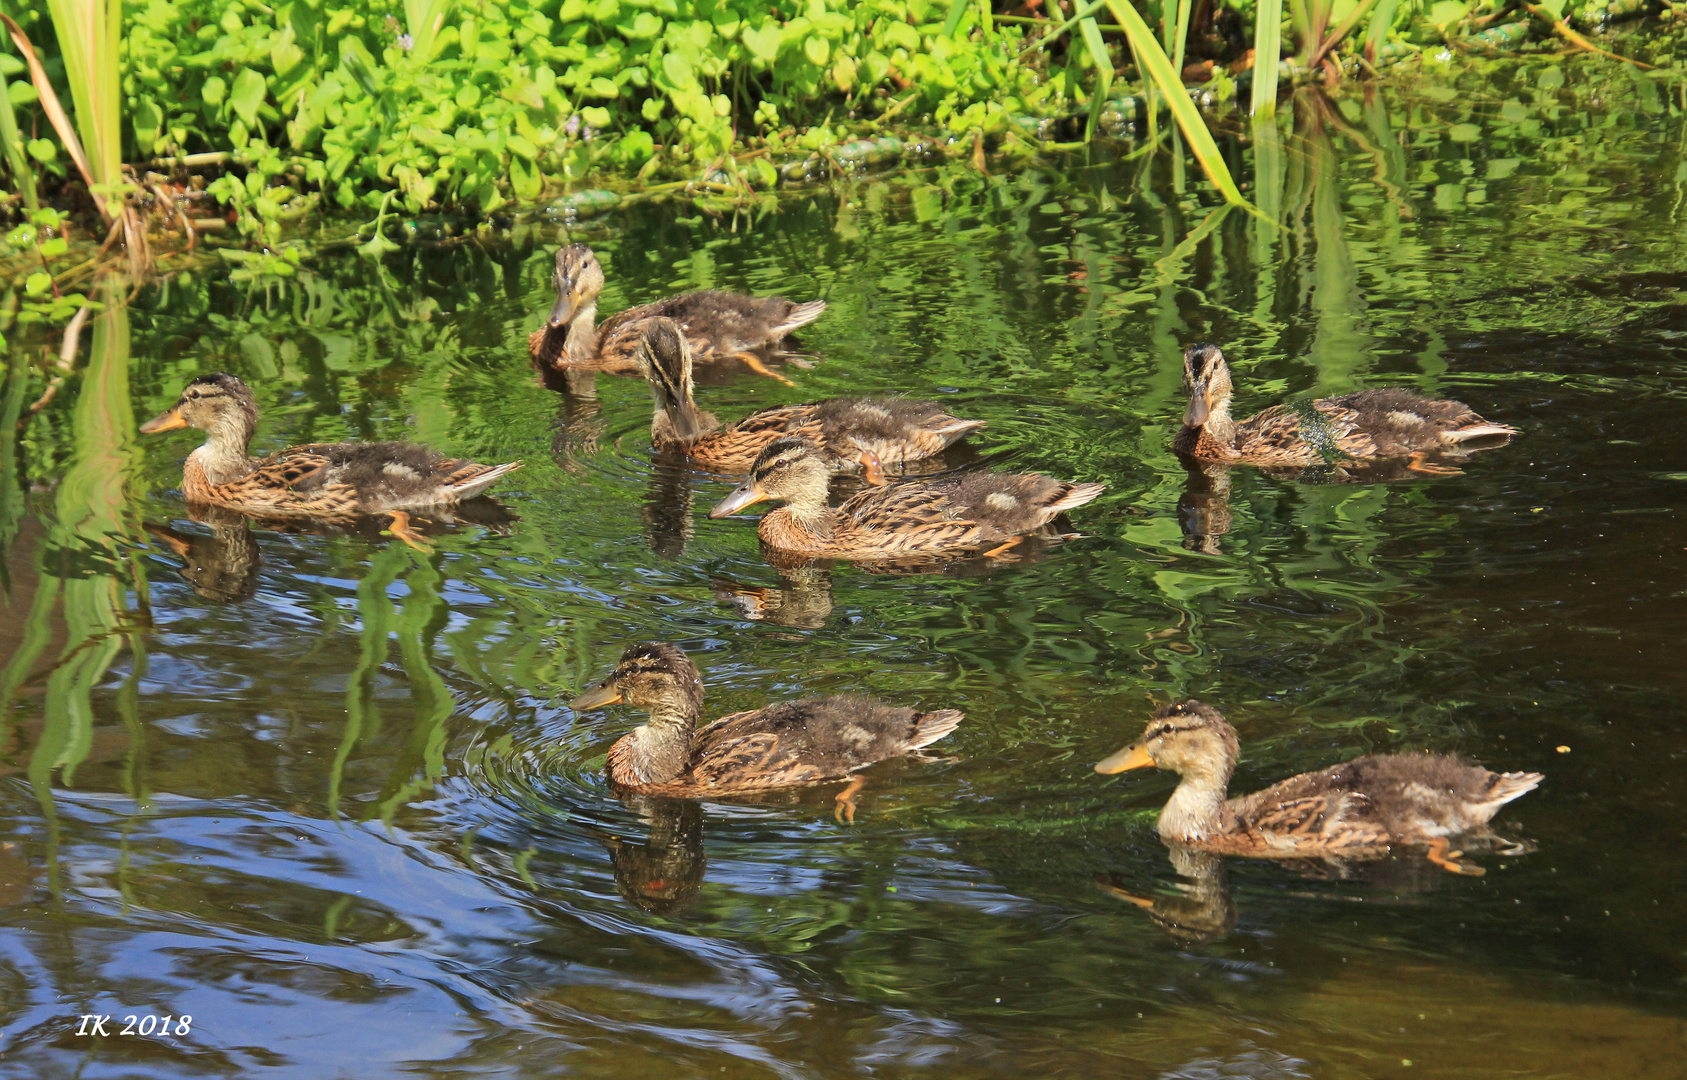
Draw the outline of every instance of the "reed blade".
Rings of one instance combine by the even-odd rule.
[[[1211,183],[1232,203],[1252,208],[1240,193],[1216,144],[1165,53],[1141,17],[1129,3],[1122,0],[1108,0],[1108,7],[1126,33],[1139,65],[1167,98],[1170,110]]]
[[[1279,83],[1282,11],[1281,0],[1261,1],[1257,7],[1254,40],[1254,61],[1250,113],[1257,118],[1268,119],[1274,115]]]

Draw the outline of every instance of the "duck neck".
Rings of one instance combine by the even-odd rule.
[[[835,513],[827,506],[825,488],[821,487],[818,492],[804,492],[791,498],[785,506],[764,517],[764,532],[776,517],[783,518],[785,531],[796,531],[811,541],[811,546],[821,546],[832,537]]]
[[[641,784],[664,784],[677,779],[686,769],[690,761],[692,737],[698,717],[697,708],[681,700],[666,700],[651,706],[649,721],[637,729],[628,764]]]
[[[1224,393],[1211,407],[1205,422],[1200,427],[1183,427],[1172,446],[1175,451],[1203,458],[1225,457],[1233,454],[1236,446],[1237,426],[1230,412],[1231,403],[1229,393]]]
[[[672,410],[658,397],[651,424],[652,443],[657,446],[673,446],[686,447],[692,445],[719,428],[719,422],[713,414],[696,409],[694,405],[681,407],[690,407],[690,424],[694,431],[689,437],[681,436],[677,431]]]
[[[1218,761],[1198,765],[1183,774],[1179,785],[1163,809],[1158,820],[1158,830],[1165,839],[1182,843],[1197,843],[1232,830],[1236,820],[1226,801],[1226,788],[1232,767],[1229,763]]]
[[[566,326],[566,336],[562,349],[562,356],[570,366],[590,364],[595,357],[598,343],[595,325],[596,299],[582,302]]]
[[[254,431],[250,425],[232,417],[219,419],[216,425],[207,429],[208,440],[189,455],[184,467],[183,495],[191,501],[211,501],[211,489],[229,484],[250,474],[255,467],[246,450]]]

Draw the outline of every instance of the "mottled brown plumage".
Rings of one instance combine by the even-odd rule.
[[[1367,755],[1320,771],[1298,775],[1253,794],[1226,799],[1226,787],[1240,751],[1236,731],[1217,710],[1193,700],[1159,708],[1139,741],[1094,766],[1104,774],[1151,766],[1180,772],[1182,780],[1159,817],[1158,830],[1167,841],[1221,853],[1287,858],[1324,853],[1341,855],[1383,850],[1392,844],[1430,844],[1429,859],[1453,871],[1480,874],[1481,868],[1453,862],[1459,854],[1447,852],[1447,839],[1483,828],[1501,806],[1537,787],[1543,774],[1519,772],[1498,774],[1450,755],[1418,754]]]
[[[934,402],[903,399],[842,398],[764,409],[723,428],[712,414],[698,410],[692,396],[692,357],[689,342],[673,320],[660,316],[647,320],[635,353],[636,364],[651,387],[654,404],[651,439],[658,448],[680,452],[702,467],[725,473],[747,473],[765,446],[782,436],[798,436],[815,441],[829,456],[833,468],[846,471],[858,469],[864,451],[871,451],[881,463],[894,466],[937,454],[968,433],[986,426],[984,421],[957,419]]]
[[[284,449],[262,459],[250,459],[247,452],[258,418],[255,396],[242,380],[224,373],[214,373],[189,382],[175,406],[140,427],[142,434],[192,427],[205,431],[209,439],[186,458],[182,491],[188,503],[229,507],[264,518],[300,517],[343,520],[362,515],[391,514],[394,534],[414,545],[421,543],[408,528],[408,511],[452,505],[479,494],[499,478],[521,467],[520,461],[491,466],[442,455],[422,445],[401,442],[309,444]]]
[[[1431,474],[1455,471],[1423,461],[1429,453],[1467,454],[1469,440],[1496,439],[1517,434],[1517,428],[1486,421],[1462,402],[1424,398],[1399,388],[1375,389],[1299,404],[1275,406],[1240,422],[1230,418],[1232,383],[1227,363],[1217,345],[1199,343],[1188,346],[1184,354],[1185,385],[1191,399],[1173,449],[1199,459],[1264,465],[1313,465],[1349,459],[1410,458],[1414,469]]]
[[[573,369],[631,374],[638,370],[634,353],[646,321],[659,316],[673,319],[685,334],[698,363],[737,359],[764,374],[772,375],[755,354],[760,351],[779,350],[788,334],[818,318],[826,306],[825,300],[797,304],[780,297],[760,297],[710,290],[687,293],[626,309],[599,326],[595,325],[597,301],[604,284],[603,269],[589,246],[576,244],[563,247],[557,254],[553,279],[558,296],[546,324],[529,335],[529,353],[538,366],[558,371]]]
[[[608,776],[618,787],[645,794],[672,797],[707,798],[838,780],[875,762],[914,751],[948,734],[964,717],[958,710],[940,710],[923,713],[860,696],[838,696],[781,703],[757,710],[732,714],[697,729],[705,694],[699,673],[683,651],[668,643],[645,643],[628,646],[611,676],[570,705],[577,712],[623,701],[649,711],[650,720],[616,742],[608,754]]]
[[[769,445],[756,460],[749,479],[710,512],[712,518],[723,517],[767,498],[788,504],[763,516],[758,533],[770,547],[811,556],[856,559],[889,558],[924,552],[961,552],[1011,544],[1021,537],[1042,530],[1064,511],[1089,503],[1104,491],[1105,483],[1066,483],[1037,474],[969,473],[932,482],[903,482],[865,489],[835,509],[827,507],[827,479],[831,471],[825,453],[807,439],[782,438]]]

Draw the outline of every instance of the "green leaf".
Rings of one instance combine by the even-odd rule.
[[[52,258],[64,254],[68,248],[68,240],[62,236],[55,236],[42,242],[39,247],[40,254],[46,258]]]
[[[742,40],[755,59],[770,64],[776,59],[781,41],[780,27],[770,19],[757,29],[743,31]]]
[[[611,115],[607,109],[594,106],[582,109],[580,115],[584,123],[594,128],[600,129],[607,128],[611,122]]]
[[[227,85],[224,79],[218,76],[213,76],[205,80],[201,88],[201,95],[204,102],[214,107],[220,105],[225,98]]]
[[[26,148],[30,156],[43,163],[51,163],[57,158],[57,146],[49,140],[40,138],[27,140]]]
[[[826,39],[816,36],[809,36],[804,41],[803,47],[805,55],[817,67],[824,68],[830,55],[830,45]]]
[[[648,39],[656,37],[662,32],[663,26],[662,19],[648,11],[642,11],[633,20],[630,26],[623,29],[623,33],[632,38],[641,39]]]
[[[1215,142],[1183,86],[1180,73],[1174,72],[1169,59],[1141,17],[1126,0],[1106,0],[1107,6],[1126,33],[1139,64],[1166,96],[1169,108],[1208,178],[1229,202],[1254,209],[1241,195]]]
[[[52,284],[52,275],[44,271],[36,271],[28,276],[25,283],[25,291],[27,295],[36,297],[45,295]]]
[[[519,199],[530,200],[537,198],[541,190],[542,180],[536,169],[527,165],[518,159],[512,159],[510,169],[510,178],[512,191]]]
[[[686,57],[674,52],[668,52],[661,58],[663,72],[670,84],[677,89],[691,89],[697,86],[695,75],[691,63]]]
[[[953,38],[961,20],[971,0],[951,0],[942,33],[945,38]]]
[[[249,67],[244,67],[235,75],[230,102],[235,111],[249,128],[255,126],[257,121],[257,111],[264,101],[266,94],[266,85],[263,76]]]
[[[505,142],[509,150],[520,157],[531,161],[536,159],[538,153],[537,149],[533,143],[519,134],[510,134]]]

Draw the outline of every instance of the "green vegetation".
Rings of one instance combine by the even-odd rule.
[[[409,215],[444,208],[480,216],[563,193],[606,174],[679,182],[694,194],[740,197],[775,186],[791,161],[836,166],[860,136],[913,129],[935,138],[927,146],[984,164],[986,149],[1028,149],[1035,118],[1085,115],[1084,138],[1095,137],[1105,105],[1132,118],[1144,102],[1151,136],[1163,104],[1214,185],[1231,203],[1243,200],[1184,87],[1186,53],[1198,57],[1214,100],[1229,100],[1248,61],[1215,30],[1221,18],[1252,21],[1257,56],[1290,51],[1277,76],[1350,73],[1360,48],[1376,63],[1479,31],[1512,44],[1551,32],[1585,48],[1572,0],[1553,0],[1513,14],[1498,0],[1308,0],[1208,8],[1194,26],[1194,2],[1099,0],[1012,16],[990,0],[660,0],[508,0],[497,5],[408,0],[399,9],[362,0],[296,0],[271,6],[252,0],[52,0],[47,6],[0,0],[16,52],[0,51],[0,141],[10,188],[23,205],[80,177],[110,229],[121,219],[132,261],[144,259],[145,238],[132,209],[144,203],[162,226],[190,234],[227,228],[273,247],[287,225],[323,207],[368,215],[392,201]],[[1250,111],[1270,115],[1280,80],[1254,80]],[[1141,97],[1115,98],[1121,80],[1136,81]]]

